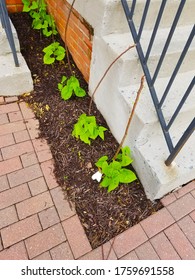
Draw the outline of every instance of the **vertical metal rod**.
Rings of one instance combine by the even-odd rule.
[[[187,41],[182,52],[175,68],[169,81],[162,97],[159,104],[159,107],[163,107],[162,106],[169,92],[173,82],[176,76],[183,61],[187,52],[192,41],[194,37],[195,33],[195,25],[194,25]]]
[[[16,50],[15,44],[13,36],[10,22],[6,6],[5,0],[1,0],[0,5],[1,12],[0,14],[3,28],[5,28],[6,36],[7,34],[8,41],[10,45],[10,47],[12,51],[13,56],[16,68],[17,67],[19,67],[19,63]]]
[[[194,132],[195,128],[195,118],[194,118],[182,136],[174,148],[170,155],[165,162],[166,165],[169,166],[175,158],[186,142],[192,134]]]
[[[159,71],[161,67],[166,54],[168,48],[173,35],[178,22],[184,6],[186,1],[187,0],[181,0],[181,2],[178,9],[172,25],[168,36],[165,44],[161,55],[155,71],[152,79],[152,83],[154,84],[158,75]]]
[[[184,103],[189,95],[191,91],[195,84],[195,77],[193,77],[193,78],[185,93],[176,109],[169,122],[167,126],[167,130],[171,129],[170,128],[177,116],[184,104]]]
[[[145,58],[146,63],[148,59],[153,45],[157,32],[159,26],[164,10],[164,9],[166,5],[167,0],[163,0],[160,7],[156,21],[154,27],[150,41],[148,47],[145,57]]]
[[[150,3],[150,0],[147,0],[145,5],[144,12],[143,13],[141,22],[138,33],[138,38],[140,41],[140,39],[143,29],[147,15]]]

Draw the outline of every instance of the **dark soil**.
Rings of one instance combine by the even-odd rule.
[[[98,139],[93,142],[90,146],[72,137],[71,134],[73,126],[77,121],[78,117],[83,113],[87,114],[90,100],[89,96],[82,98],[74,98],[68,101],[61,100],[57,85],[63,75],[70,77],[70,73],[66,58],[61,62],[57,62],[53,65],[44,65],[42,49],[52,42],[52,38],[45,38],[39,32],[32,29],[30,17],[24,13],[12,14],[11,18],[17,30],[21,47],[21,51],[31,71],[34,82],[34,90],[30,96],[23,97],[31,106],[39,120],[40,126],[40,137],[45,138],[49,144],[54,159],[55,175],[58,183],[64,190],[67,198],[74,206],[87,235],[92,247],[95,248],[104,243],[128,228],[138,223],[161,208],[163,207],[159,201],[153,203],[146,198],[142,185],[138,180],[130,184],[122,184],[114,191],[108,194],[106,189],[99,186],[98,182],[93,181],[91,177],[97,170],[95,163],[101,156],[106,155],[112,158],[117,149],[118,144],[109,130],[105,132],[105,141]],[[79,80],[82,87],[87,91],[87,85],[71,57],[71,62],[75,75]],[[92,115],[96,116],[99,125],[108,126],[93,103]],[[63,45],[64,45],[59,36],[55,39]],[[50,109],[46,110],[46,104]]]

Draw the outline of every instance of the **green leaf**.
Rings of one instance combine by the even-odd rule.
[[[80,135],[80,139],[85,143],[90,145],[91,143],[87,134],[85,133],[84,133]]]
[[[102,165],[102,173],[108,176],[109,176],[110,168],[107,162],[108,161],[104,161]]]
[[[67,77],[66,76],[62,76],[61,83],[64,84],[67,79]]]
[[[98,132],[99,131],[98,135],[100,136],[103,141],[104,139],[104,131],[108,130],[104,127],[102,126],[99,126]]]
[[[129,156],[122,156],[121,166],[122,165],[123,166],[127,166],[133,162],[133,158],[132,160]]]
[[[114,169],[115,170],[117,170],[121,169],[121,164],[119,162],[115,161],[113,161],[110,165],[110,167]]]
[[[75,95],[78,97],[82,97],[86,96],[86,94],[85,90],[79,87],[79,89],[78,87],[75,91]]]
[[[102,168],[102,166],[103,162],[104,162],[108,160],[108,156],[103,156],[99,158],[99,159],[95,164],[96,166]]]
[[[66,100],[70,99],[72,95],[72,92],[73,91],[69,90],[68,86],[64,86],[66,87],[63,87],[61,91],[61,95],[62,99]]]
[[[101,181],[100,186],[104,187],[108,187],[110,185],[111,181],[111,179],[107,177],[103,177],[105,178]]]
[[[137,178],[134,172],[125,168],[122,168],[120,171],[120,176],[119,176],[121,184],[122,183],[130,183],[136,180]]]
[[[109,186],[108,187],[108,193],[112,191],[118,187],[119,183],[119,178],[117,177],[113,179],[112,180]]]
[[[45,54],[43,60],[45,65],[46,64],[52,64],[55,60],[55,58],[51,57],[50,54]]]

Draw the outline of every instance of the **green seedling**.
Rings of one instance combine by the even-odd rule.
[[[82,114],[79,118],[77,123],[74,126],[74,128],[72,132],[72,136],[76,137],[78,140],[78,138],[85,143],[90,145],[91,144],[91,140],[90,139],[94,140],[99,136],[103,141],[104,139],[104,131],[108,130],[105,127],[97,125],[95,116],[87,116],[86,114]]]
[[[108,192],[110,192],[114,190],[118,187],[120,183],[130,183],[136,180],[137,178],[134,172],[124,167],[126,167],[132,163],[133,159],[131,158],[130,151],[129,147],[125,146],[127,147],[122,148],[116,159],[117,160],[112,160],[111,163],[108,163],[108,156],[103,156],[97,161],[95,165],[100,169],[102,174],[103,174],[103,179],[100,184],[100,186],[107,188],[108,188]]]
[[[80,87],[80,84],[77,78],[73,76],[71,76],[68,80],[66,76],[63,76],[60,83],[58,83],[58,88],[61,94],[61,98],[65,100],[71,99],[72,95],[76,95],[78,97],[82,97],[86,96],[86,94],[85,90]]]
[[[60,61],[64,59],[65,55],[65,51],[64,47],[63,47],[57,42],[53,42],[55,43],[52,43],[48,46],[43,49],[43,51],[45,54],[43,58],[44,64],[51,64],[55,62],[55,60],[56,60]]]

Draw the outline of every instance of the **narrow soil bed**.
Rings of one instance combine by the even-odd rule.
[[[50,146],[54,160],[55,174],[58,184],[62,187],[67,198],[74,206],[93,249],[104,243],[128,228],[138,223],[161,208],[163,207],[159,201],[153,203],[146,198],[142,185],[138,180],[130,184],[124,184],[120,186],[114,191],[108,194],[106,188],[100,188],[98,183],[92,180],[91,177],[97,170],[95,163],[101,156],[106,155],[112,158],[117,149],[118,144],[109,130],[105,132],[105,140],[97,139],[90,146],[72,137],[71,133],[74,125],[77,121],[78,117],[83,113],[87,114],[90,100],[88,96],[84,98],[76,98],[66,101],[62,100],[58,91],[57,85],[63,75],[70,77],[70,73],[66,58],[61,62],[57,62],[53,65],[43,65],[43,48],[51,43],[53,39],[43,37],[39,32],[32,29],[30,17],[26,13],[11,14],[12,20],[18,33],[21,47],[21,51],[31,71],[34,82],[34,91],[30,96],[22,97],[31,107],[39,120],[40,126],[40,137],[45,138]],[[87,85],[72,59],[71,60],[75,74],[79,80],[82,87],[87,91]],[[92,115],[96,116],[99,125],[108,126],[93,103]],[[55,39],[63,45],[64,45],[59,36]]]

